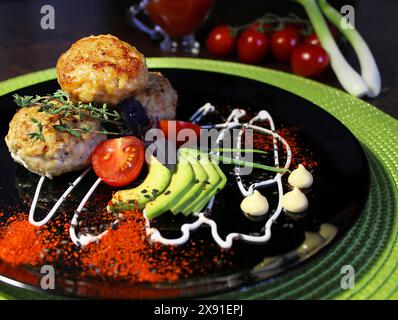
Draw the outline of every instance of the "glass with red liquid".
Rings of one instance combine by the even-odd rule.
[[[199,54],[200,44],[195,39],[195,32],[205,20],[208,16],[214,4],[215,0],[142,0],[139,4],[132,6],[129,10],[131,20],[136,27],[150,35],[154,39],[162,35],[163,41],[159,44],[163,51],[173,52],[182,51],[193,54]],[[155,26],[151,28],[138,17],[143,13],[148,16]]]

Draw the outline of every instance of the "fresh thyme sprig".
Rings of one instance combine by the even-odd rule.
[[[109,135],[116,135],[125,134],[129,131],[125,123],[121,114],[115,110],[110,110],[106,104],[99,106],[95,106],[90,103],[85,103],[79,102],[75,103],[71,101],[69,94],[61,90],[57,90],[55,93],[42,96],[21,96],[16,93],[13,97],[15,103],[20,107],[27,107],[36,106],[40,107],[39,112],[44,112],[59,116],[59,124],[53,126],[54,129],[63,132],[67,132],[72,135],[80,138],[84,133],[93,132],[93,126],[83,126],[79,128],[70,127],[70,126],[61,120],[73,116],[77,116],[81,121],[85,118],[97,119],[102,124],[111,124],[116,126],[118,132],[111,132],[102,128],[94,132]],[[32,139],[45,141],[42,132],[43,125],[35,119],[39,129],[39,132],[30,133],[29,135]]]
[[[61,117],[75,116],[79,116],[81,121],[85,115],[99,120],[103,123],[110,123],[125,126],[121,114],[115,110],[109,110],[107,104],[104,104],[100,107],[93,106],[92,103],[83,103],[81,102],[73,103],[67,93],[59,89],[54,94],[42,96],[36,95],[35,97],[31,96],[20,96],[16,94],[13,97],[16,104],[21,107],[39,106],[41,112],[45,112],[63,116]]]
[[[61,132],[67,132],[76,137],[80,138],[83,133],[88,133],[93,130],[93,125],[85,126],[83,126],[79,128],[74,128],[70,127],[66,124],[62,122],[62,119],[59,119],[59,124],[57,125],[53,125],[53,128]]]
[[[59,124],[57,125],[53,125],[53,128],[61,132],[66,132],[70,134],[79,138],[81,138],[82,134],[88,133],[90,132],[107,135],[120,135],[124,133],[122,132],[111,132],[104,129],[100,130],[93,130],[93,125],[83,126],[79,128],[73,128],[62,122],[62,120],[59,120]]]
[[[35,141],[40,140],[44,142],[45,142],[45,139],[43,133],[43,126],[41,122],[36,119],[32,117],[31,116],[30,120],[37,125],[38,131],[36,132],[29,133],[29,137]]]

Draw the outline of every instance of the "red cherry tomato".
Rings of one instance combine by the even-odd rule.
[[[222,57],[231,54],[233,50],[235,45],[236,39],[230,26],[225,25],[221,25],[213,29],[208,36],[206,44],[208,50],[211,54]]]
[[[140,139],[131,136],[106,140],[97,146],[93,153],[91,158],[93,168],[97,176],[99,177],[107,184],[114,187],[120,187],[128,185],[136,179],[141,172],[144,162],[144,144]]]
[[[329,58],[327,53],[322,47],[313,45],[307,45],[303,44],[294,49],[292,56],[291,63],[292,69],[295,74],[306,77],[316,77],[322,74],[327,68],[329,64]]]
[[[197,142],[200,136],[201,129],[200,126],[190,122],[173,120],[159,120],[159,128],[164,132],[165,138],[169,140],[174,143],[178,147],[187,142],[189,138],[185,137],[183,141],[179,141],[178,136],[179,132],[184,129],[188,129],[192,130],[192,136],[189,136],[197,140],[194,142]]]
[[[321,46],[321,44],[316,34],[314,33],[312,33],[312,34],[306,37],[305,36],[304,43],[304,44],[313,45]]]
[[[269,47],[269,42],[268,38],[265,34],[258,31],[252,28],[247,28],[241,35],[238,40],[237,48],[238,52],[238,56],[241,61],[247,63],[256,63],[262,60],[265,56],[268,51]]]
[[[295,47],[299,45],[301,41],[301,37],[299,32],[294,28],[286,27],[280,31],[274,32],[271,36],[271,50],[273,55],[278,62],[284,63],[289,62],[293,51]]]

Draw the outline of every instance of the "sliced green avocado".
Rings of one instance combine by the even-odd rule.
[[[175,214],[179,213],[193,201],[201,192],[208,178],[208,176],[206,172],[201,165],[197,159],[197,158],[189,154],[186,149],[180,149],[181,157],[190,163],[194,171],[195,177],[195,183],[190,190],[188,190],[186,194],[170,209]]]
[[[214,195],[224,188],[227,182],[227,178],[221,169],[218,164],[213,164],[214,167],[217,171],[221,178],[221,180],[215,189],[214,189],[202,200],[203,201],[193,208],[192,212],[201,212],[203,209],[208,203]]]
[[[198,158],[201,165],[208,175],[208,179],[203,188],[202,191],[190,205],[186,207],[182,212],[185,215],[192,213],[194,208],[200,204],[205,198],[205,197],[215,189],[216,189],[221,180],[221,178],[216,169],[211,162],[207,153],[202,152],[196,151],[190,151],[190,153]]]
[[[114,195],[111,202],[115,205],[108,205],[107,210],[111,212],[117,211],[124,206],[128,205],[137,206],[140,210],[144,208],[147,203],[155,198],[165,190],[170,183],[172,175],[171,171],[153,156],[150,156],[148,175],[141,184],[134,188],[126,190],[117,191]]]
[[[159,216],[167,211],[175,205],[181,198],[195,183],[195,176],[194,171],[190,163],[179,158],[175,173],[172,175],[170,183],[166,190],[152,201],[147,203],[143,213],[150,220],[154,218]]]

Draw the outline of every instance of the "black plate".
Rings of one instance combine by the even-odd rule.
[[[349,229],[359,216],[367,199],[369,184],[369,175],[367,161],[359,143],[346,127],[331,115],[309,101],[281,89],[256,81],[229,75],[184,69],[161,69],[178,92],[180,99],[178,111],[178,119],[187,119],[196,108],[207,102],[211,102],[227,113],[230,108],[242,106],[253,111],[267,109],[274,118],[276,126],[294,126],[300,128],[300,140],[314,152],[316,159],[320,161],[320,168],[312,194],[310,211],[303,219],[295,220],[283,214],[272,228],[272,238],[266,245],[253,245],[236,242],[235,249],[241,262],[237,267],[205,276],[199,275],[191,279],[172,283],[126,285],[121,283],[89,281],[83,282],[63,277],[61,272],[57,272],[55,293],[82,297],[123,298],[134,298],[187,297],[208,295],[250,285],[260,281],[265,281],[283,271],[298,267],[310,258],[315,259],[320,250],[333,244]],[[0,156],[2,167],[0,183],[0,210],[4,211],[7,205],[22,202],[22,198],[31,198],[34,189],[18,190],[15,186],[34,184],[37,178],[12,161],[4,141],[8,128],[8,124],[15,111],[11,93],[0,98],[2,117],[0,148]],[[27,289],[40,290],[41,273],[22,267],[13,267],[0,261],[0,281]],[[231,185],[218,198],[215,213],[220,219],[228,213],[226,228],[237,225],[245,219],[240,212],[239,205],[241,198],[235,187]],[[309,254],[299,255],[297,249],[304,240],[306,231],[317,233],[323,223],[337,227],[337,234],[327,241],[320,241]],[[56,80],[52,80],[16,91],[22,95],[44,94],[55,91],[58,87]],[[68,182],[67,177],[56,180],[47,190],[49,199],[54,190]],[[195,233],[195,237],[208,237],[208,229]],[[323,250],[322,254],[328,254],[328,250]],[[60,191],[55,191],[57,197]]]

